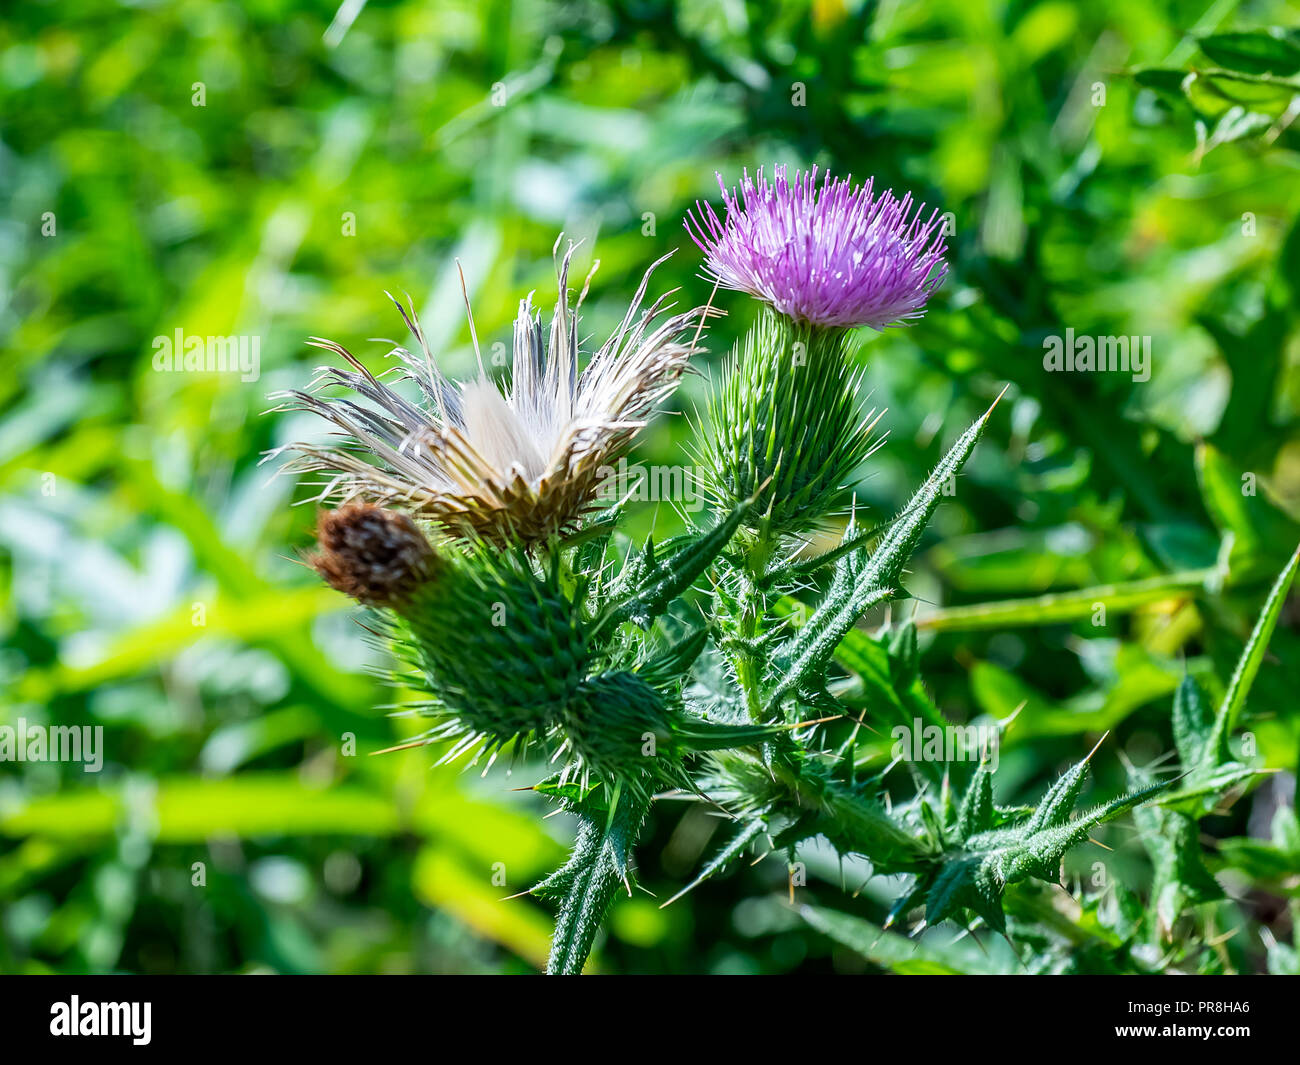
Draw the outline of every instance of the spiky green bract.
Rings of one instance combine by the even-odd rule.
[[[730,356],[721,388],[710,396],[702,458],[709,490],[719,505],[727,509],[757,495],[757,504],[746,521],[754,528],[762,521],[773,534],[804,531],[826,517],[838,504],[845,481],[870,450],[870,425],[864,424],[858,398],[858,377],[847,358],[848,332],[842,329],[819,329],[797,324],[770,309],[764,309]]]
[[[478,745],[490,750],[553,726],[590,669],[591,657],[579,607],[563,594],[554,571],[537,573],[526,558],[481,550],[455,556],[446,555],[444,569],[399,611],[405,628],[404,640],[425,675],[445,718],[429,738],[457,738],[448,759]]]
[[[561,726],[566,746],[576,755],[569,774],[593,775],[610,786],[614,794],[627,789],[645,794],[659,785],[693,787],[682,760],[689,753],[762,743],[782,730],[765,726],[731,725],[707,721],[669,707],[661,694],[635,672],[615,671],[592,676],[578,685],[561,714]]]

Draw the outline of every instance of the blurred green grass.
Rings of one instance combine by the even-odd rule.
[[[862,338],[871,405],[888,406],[889,439],[854,486],[860,505],[883,516],[1006,382],[1010,399],[913,569],[928,685],[954,719],[1027,707],[1003,759],[1027,795],[1107,728],[1130,754],[1167,748],[1168,696],[1184,669],[1226,676],[1269,579],[1300,536],[1300,351],[1295,330],[1300,254],[1296,132],[1283,122],[1288,93],[1248,104],[1268,122],[1235,138],[1229,102],[1138,86],[1133,69],[1206,67],[1196,36],[1288,22],[1285,3],[1045,2],[619,4],[516,2],[364,5],[349,26],[333,4],[179,2],[124,7],[91,1],[18,8],[0,25],[1,334],[8,372],[0,378],[0,720],[104,726],[108,764],[97,777],[70,765],[0,764],[0,969],[7,971],[524,971],[544,957],[548,915],[521,892],[562,853],[568,827],[520,788],[534,776],[431,770],[428,751],[368,757],[416,728],[378,708],[402,698],[363,670],[380,662],[343,603],[295,561],[313,520],[305,492],[257,461],[270,448],[321,430],[302,418],[265,415],[269,393],[310,379],[309,335],[334,337],[377,367],[401,324],[383,292],[410,293],[446,370],[465,373],[474,362],[455,263],[462,265],[484,349],[505,340],[520,296],[552,301],[551,248],[560,230],[584,242],[575,274],[599,258],[586,327],[599,338],[649,261],[679,247],[653,286],[702,303],[711,289],[680,226],[685,209],[748,166],[816,163],[910,191],[953,216],[953,273],[927,319],[911,329]],[[777,971],[857,966],[769,904],[786,873],[777,860],[708,886],[663,912],[641,894],[616,908],[599,964],[624,971]],[[1259,747],[1271,767],[1295,766],[1300,655],[1292,607],[1252,699]],[[1069,326],[1079,334],[1152,336],[1152,379],[1044,374],[1042,339]],[[715,831],[715,819],[662,803],[641,855],[642,880],[659,898],[674,894]],[[157,372],[153,341],[184,335],[260,337],[260,376]],[[969,622],[988,602],[1135,582],[1157,589],[1092,624],[1091,600],[1044,625],[1041,606],[1001,608],[996,629]],[[681,463],[689,420],[664,416],[641,439],[641,462]],[[1215,567],[1223,532],[1234,534],[1229,582],[1219,596],[1165,577]],[[714,363],[753,313],[743,298],[720,295],[730,314],[710,335]],[[671,530],[672,509],[645,507],[635,527]],[[707,385],[691,379],[673,404],[688,413]],[[823,870],[810,892],[838,890],[838,876]],[[1120,780],[1112,758],[1098,788]]]

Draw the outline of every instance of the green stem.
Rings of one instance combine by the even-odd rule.
[[[537,890],[558,889],[561,897],[547,969],[549,975],[577,975],[581,973],[603,920],[617,890],[627,882],[627,867],[633,847],[642,830],[649,806],[649,796],[638,788],[623,789],[609,811],[580,814],[578,834],[569,862]]]
[[[1129,582],[1109,584],[1033,597],[950,607],[917,616],[915,621],[918,628],[934,631],[965,631],[1013,626],[1033,626],[1079,620],[1092,616],[1098,604],[1113,612],[1126,612],[1148,603],[1185,595],[1201,588],[1216,571],[1198,568]]]
[[[745,586],[740,597],[740,634],[745,643],[736,656],[737,677],[745,697],[746,707],[751,720],[759,723],[763,717],[761,685],[765,664],[763,657],[755,651],[753,642],[759,634],[761,621],[767,614],[766,596],[759,586],[770,562],[774,546],[768,525],[765,521],[744,559]]]

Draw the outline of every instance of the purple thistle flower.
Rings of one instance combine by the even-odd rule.
[[[770,185],[760,168],[754,181],[746,170],[738,194],[719,181],[727,217],[723,223],[710,205],[697,203],[698,217],[689,212],[685,223],[688,233],[705,254],[708,272],[726,287],[752,294],[794,320],[828,328],[869,325],[877,330],[921,317],[928,299],[943,281],[947,268],[943,258],[947,247],[938,210],[923,220],[924,204],[914,208],[910,192],[900,201],[888,190],[873,198],[873,181],[854,189],[850,178],[835,180],[828,173],[818,189],[816,169],[795,173],[792,185],[787,179],[785,166],[778,166]]]

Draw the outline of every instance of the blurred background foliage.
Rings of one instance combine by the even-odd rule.
[[[1286,3],[1223,0],[698,2],[138,2],[74,1],[17,5],[0,26],[0,258],[5,374],[0,379],[0,723],[102,725],[106,766],[0,763],[0,968],[6,971],[279,972],[534,971],[545,960],[550,914],[521,892],[563,856],[571,828],[525,790],[536,775],[431,770],[428,749],[368,757],[417,730],[367,668],[382,664],[346,604],[296,561],[314,519],[305,491],[258,462],[265,450],[322,430],[297,416],[266,415],[271,391],[305,385],[315,364],[304,338],[334,337],[379,367],[401,324],[383,292],[410,293],[446,369],[463,374],[474,365],[455,262],[461,262],[485,350],[504,340],[521,295],[554,300],[551,249],[559,231],[585,241],[575,273],[599,258],[586,327],[600,339],[650,260],[679,247],[652,285],[702,303],[711,291],[680,225],[685,209],[748,167],[813,163],[904,190],[951,215],[953,273],[922,324],[861,340],[871,405],[887,407],[888,440],[854,485],[859,508],[884,518],[1005,383],[1011,392],[912,569],[925,678],[939,706],[957,722],[1024,708],[1003,749],[1000,802],[1029,801],[1109,728],[1094,766],[1096,795],[1122,790],[1124,757],[1142,764],[1168,750],[1170,694],[1186,669],[1220,692],[1272,578],[1300,538],[1300,236],[1295,37],[1237,37],[1295,21]],[[616,905],[595,965],[618,972],[923,969],[923,955],[885,942],[839,947],[788,904],[786,863],[776,855],[659,908],[693,873],[721,821],[690,804],[659,803],[638,858],[643,891]],[[1292,602],[1250,699],[1246,725],[1268,767],[1293,769],[1300,740],[1300,641]],[[1151,376],[1043,372],[1043,339],[1064,333],[1152,337]],[[156,370],[154,339],[184,335],[260,337],[260,377]],[[1219,859],[1240,921],[1265,934],[1236,937],[1232,967],[1258,968],[1260,942],[1291,939],[1284,886],[1266,889]],[[1287,771],[1208,824],[1218,836],[1261,837],[1295,780]],[[673,402],[688,414],[753,305],[723,293],[709,359]],[[1076,858],[1083,873],[1101,856],[1137,891],[1151,872],[1124,825]],[[639,462],[682,463],[690,419],[665,415],[641,438]],[[841,870],[812,853],[804,901],[840,896]],[[637,528],[669,532],[678,515],[646,505]],[[879,921],[884,897],[869,885],[852,905]],[[1016,964],[998,942],[978,965]]]

